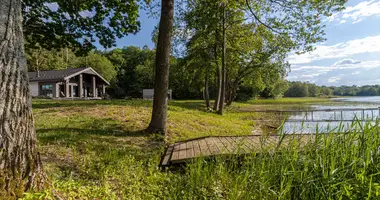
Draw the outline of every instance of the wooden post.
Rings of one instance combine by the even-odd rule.
[[[96,78],[94,75],[92,78],[92,89],[93,97],[97,97],[96,86]]]
[[[365,118],[365,117],[364,114],[365,116],[364,110],[363,108],[362,113],[362,122]]]
[[[72,85],[70,85],[70,90],[71,88],[70,94],[71,92],[70,97],[73,98],[74,96],[74,86]]]
[[[312,121],[314,121],[313,116],[313,111],[311,111],[311,117]]]
[[[83,97],[83,76],[81,73],[79,76],[79,87],[78,91],[79,93],[78,97],[81,98]]]
[[[306,110],[306,122],[308,119],[308,112]]]
[[[341,121],[343,121],[343,111],[341,109]]]
[[[65,97],[68,98],[69,96],[69,80],[66,80],[65,85]]]
[[[105,96],[106,90],[106,85],[104,83],[102,86],[102,95]]]
[[[59,83],[55,83],[55,97],[58,98],[60,97],[60,84]]]

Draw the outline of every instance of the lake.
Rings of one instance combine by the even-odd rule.
[[[374,124],[377,119],[380,118],[380,96],[376,96],[374,97],[362,97],[340,98],[331,99],[333,100],[328,103],[322,103],[310,104],[308,109],[301,109],[304,110],[316,110],[312,112],[291,112],[288,114],[287,121],[285,122],[281,131],[286,134],[294,134],[292,133],[303,134],[313,133],[344,132],[349,131],[352,129],[360,129],[359,122],[363,125],[366,123],[370,123]],[[368,109],[366,110],[352,110],[354,109]],[[316,111],[318,110],[332,110],[330,111]],[[344,111],[339,111],[340,108]]]

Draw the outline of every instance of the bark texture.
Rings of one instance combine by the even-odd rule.
[[[21,0],[0,0],[0,196],[5,199],[19,197],[27,190],[39,190],[44,187],[45,179],[39,155],[36,146],[36,136],[32,112],[31,99],[28,83],[26,60],[24,52],[24,46],[22,30]]]
[[[171,48],[172,29],[173,25],[174,5],[174,0],[161,0],[161,15],[159,27],[158,44],[157,42],[156,57],[155,80],[154,91],[153,108],[151,121],[147,131],[152,132],[166,133],[167,129],[166,123],[167,121],[167,110],[169,69],[169,63]]]

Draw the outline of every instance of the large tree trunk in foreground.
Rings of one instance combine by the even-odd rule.
[[[155,132],[166,133],[167,127],[166,128],[167,116],[167,106],[169,70],[169,63],[171,47],[172,28],[173,24],[174,6],[174,0],[162,0],[161,9],[161,17],[159,27],[158,44],[157,42],[156,57],[155,80],[154,93],[153,108],[151,121],[149,126],[147,130],[149,132]]]
[[[223,11],[222,18],[222,65],[221,90],[219,106],[218,114],[223,115],[224,106],[226,93],[226,13],[225,9],[226,5],[224,4],[223,4],[223,8],[222,13]]]
[[[35,131],[31,105],[31,98],[29,90],[23,39],[22,30],[21,0],[0,0],[0,196],[5,199],[19,197],[27,190],[38,190],[43,188],[44,184],[44,174],[42,170],[42,165],[36,147],[36,135]]]

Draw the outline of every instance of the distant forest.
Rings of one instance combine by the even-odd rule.
[[[314,84],[307,82],[289,82],[289,87],[287,91],[285,91],[284,96],[287,97],[308,97],[331,96],[380,96],[380,85],[373,85],[355,86],[357,85],[349,86],[328,86],[330,87],[324,86],[318,86]]]

